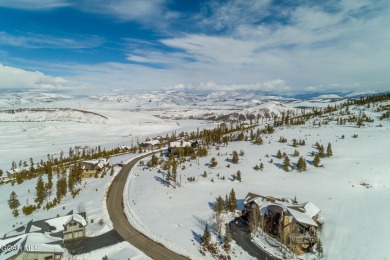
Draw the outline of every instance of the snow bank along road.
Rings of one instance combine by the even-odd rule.
[[[129,222],[124,213],[123,204],[123,192],[128,177],[131,170],[139,160],[140,160],[154,153],[149,153],[145,155],[134,159],[127,164],[123,166],[121,170],[115,178],[109,189],[106,202],[109,215],[115,230],[119,233],[121,237],[153,259],[159,260],[166,259],[179,260],[187,258],[172,251],[150,239],[135,229]]]

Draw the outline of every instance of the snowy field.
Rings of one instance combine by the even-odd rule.
[[[88,122],[62,121],[26,122],[0,122],[0,163],[0,167],[4,172],[10,169],[12,161],[19,162],[19,160],[28,162],[30,157],[37,161],[47,158],[47,154],[58,156],[62,149],[67,156],[69,148],[77,146],[84,146],[95,147],[99,145],[108,149],[124,145],[129,146],[143,141],[148,137],[153,137],[159,135],[171,134],[172,131],[186,131],[189,129],[194,130],[194,126],[198,126],[200,129],[213,127],[216,124],[203,122],[196,120],[166,120],[141,112],[136,112],[116,110],[99,110],[93,107],[90,111],[103,115],[109,119],[98,118],[100,120],[94,120],[96,116],[90,115],[92,118]],[[42,114],[34,114],[22,115],[30,120],[42,120]],[[0,119],[8,119],[9,115],[0,114]],[[57,113],[58,117],[62,113]],[[84,120],[88,115],[84,115]]]
[[[61,204],[47,211],[42,209],[38,210],[31,215],[25,216],[21,211],[21,207],[28,203],[33,204],[35,196],[35,187],[38,179],[28,180],[19,185],[12,186],[11,183],[0,186],[1,195],[0,200],[0,211],[3,212],[0,216],[0,232],[1,236],[10,231],[28,222],[32,219],[37,220],[52,218],[65,215],[70,211],[78,212],[80,208],[87,212],[87,221],[86,236],[97,236],[113,229],[112,223],[109,217],[106,207],[106,194],[112,181],[121,168],[115,167],[114,176],[108,174],[104,177],[83,179],[81,184],[75,188],[83,188],[78,196],[73,199],[69,192],[66,197],[62,199]],[[107,254],[111,259],[126,259],[131,256],[131,259],[147,259],[145,255],[127,242],[122,243],[87,254],[77,256],[76,259],[100,259]],[[16,218],[13,217],[7,203],[9,195],[12,191],[16,192],[21,205],[19,212],[20,215]],[[111,164],[115,164],[121,162],[125,163],[139,154],[129,154],[111,158]],[[55,198],[56,190],[54,184],[51,198]],[[53,183],[57,183],[57,176],[53,173]],[[43,176],[43,180],[47,183],[47,176]],[[65,259],[71,258],[71,255],[66,254]]]
[[[164,176],[155,169],[134,168],[125,193],[127,215],[136,228],[171,249],[197,259],[205,258],[199,251],[199,238],[203,233],[205,223],[213,224],[212,204],[220,194],[223,198],[233,187],[239,202],[238,209],[243,208],[240,203],[248,192],[279,197],[297,198],[301,202],[312,201],[320,208],[325,224],[320,236],[324,245],[325,259],[388,259],[386,247],[390,241],[387,234],[390,230],[385,225],[385,218],[390,211],[386,207],[390,193],[390,172],[388,160],[390,152],[390,120],[378,121],[378,113],[365,111],[376,121],[360,129],[355,126],[340,126],[333,123],[316,128],[309,124],[302,126],[277,128],[275,134],[263,136],[264,144],[259,146],[246,142],[231,142],[227,147],[211,148],[208,156],[200,159],[200,163],[189,161],[177,168],[182,180],[182,187],[175,189],[164,187]],[[12,162],[46,159],[48,154],[58,155],[62,149],[67,154],[69,147],[82,146],[100,146],[110,148],[144,141],[146,137],[176,133],[214,127],[215,123],[206,121],[177,119],[205,113],[224,114],[230,106],[242,109],[244,113],[268,108],[276,113],[295,107],[327,106],[332,96],[316,101],[291,101],[285,106],[277,102],[250,100],[245,103],[235,100],[237,96],[231,97],[227,102],[220,105],[218,101],[226,97],[210,97],[206,100],[189,99],[185,96],[177,102],[174,95],[165,101],[166,96],[146,95],[139,99],[119,100],[63,100],[42,104],[20,103],[20,107],[67,107],[94,112],[107,118],[79,114],[59,113],[54,115],[26,113],[15,117],[0,115],[0,121],[18,121],[20,122],[0,122],[0,168],[5,171],[9,169]],[[48,211],[41,209],[26,218],[20,210],[20,216],[14,219],[7,204],[10,192],[15,191],[22,206],[28,202],[33,204],[37,179],[26,181],[20,185],[0,185],[1,198],[0,203],[1,217],[0,234],[4,234],[29,221],[65,215],[72,209],[77,211],[80,206],[86,208],[88,220],[87,236],[96,236],[113,229],[105,205],[105,193],[114,176],[107,175],[103,178],[91,178],[82,181],[80,194],[74,199],[68,194],[58,206]],[[105,254],[111,259],[146,259],[145,254],[124,242],[80,256],[76,259],[101,259]],[[278,150],[288,153],[293,164],[299,159],[293,155],[295,148],[308,162],[308,170],[303,173],[282,171],[281,166],[283,160],[275,157]],[[312,165],[311,152],[317,150],[312,146],[317,142],[325,146],[330,142],[333,149],[333,157],[322,159],[323,167],[317,168]],[[237,165],[226,162],[233,150],[246,152]],[[249,255],[233,242],[233,259],[250,259]],[[127,161],[136,155],[130,154],[110,159],[112,164]],[[291,147],[292,138],[305,139],[306,146]],[[238,170],[242,172],[242,182],[229,180]],[[218,165],[212,169],[207,166],[213,156],[217,159]],[[256,171],[252,168],[262,162],[265,166],[263,171]],[[287,143],[278,142],[280,136],[287,138]],[[187,182],[187,177],[196,177],[196,182]],[[198,106],[188,107],[192,102],[199,102]],[[200,176],[205,171],[209,175],[205,178]],[[4,110],[10,108],[8,103],[3,106]],[[369,189],[360,184],[369,183]],[[225,181],[216,175],[225,176]],[[380,122],[384,127],[376,127]],[[356,133],[359,138],[351,138]],[[103,225],[98,224],[103,218]],[[72,257],[66,253],[65,258]],[[54,174],[53,183],[57,180]]]
[[[174,250],[199,259],[204,257],[199,253],[199,245],[197,241],[203,233],[205,222],[212,224],[213,211],[210,206],[220,194],[223,198],[233,187],[240,203],[248,192],[279,197],[296,198],[301,202],[312,201],[320,208],[325,223],[320,237],[324,245],[325,259],[388,259],[387,245],[390,241],[388,237],[389,229],[385,225],[387,216],[390,211],[386,206],[390,197],[390,171],[389,167],[390,141],[390,121],[380,121],[384,127],[377,127],[378,113],[368,114],[375,119],[374,123],[360,129],[355,126],[340,126],[333,123],[319,127],[303,126],[277,128],[274,134],[263,137],[264,145],[253,145],[248,142],[232,142],[226,147],[222,147],[218,150],[212,149],[208,158],[200,158],[200,165],[195,161],[185,162],[185,170],[178,168],[178,174],[182,179],[182,187],[177,189],[169,188],[163,185],[164,176],[155,169],[144,169],[139,166],[134,169],[128,185],[128,196],[127,210],[132,222],[140,230]],[[292,157],[295,149],[308,161],[308,169],[305,173],[285,172],[280,167],[284,160],[274,157],[279,149],[289,155],[293,164],[297,162],[298,157]],[[316,168],[312,164],[311,152],[317,150],[312,146],[317,142],[326,146],[330,141],[333,149],[333,157],[321,159],[323,167]],[[245,152],[239,163],[228,168],[225,159],[230,158],[233,150]],[[305,139],[306,146],[291,147],[292,138]],[[242,182],[228,180],[238,170],[242,171]],[[209,168],[208,164],[213,156],[217,159],[218,165],[213,169]],[[235,246],[237,259],[248,259],[249,255],[240,254],[240,249]],[[256,171],[252,168],[262,161],[264,165],[264,171]],[[287,143],[278,143],[280,135],[287,138]],[[196,182],[187,183],[187,177],[196,177]],[[209,174],[205,179],[201,175],[205,171]],[[227,179],[222,180],[217,177],[218,173]],[[368,183],[371,187],[367,188],[360,183]],[[355,133],[359,138],[352,138]]]

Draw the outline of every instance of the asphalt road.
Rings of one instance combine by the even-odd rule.
[[[253,257],[263,260],[267,259],[270,260],[275,260],[275,259],[268,255],[257,246],[251,240],[250,232],[247,223],[240,218],[236,218],[235,220],[229,223],[232,237],[236,242],[236,243]]]
[[[189,259],[172,251],[160,244],[155,242],[136,230],[129,222],[123,211],[123,193],[127,179],[132,168],[143,158],[151,155],[152,153],[148,154],[133,160],[127,164],[123,166],[121,170],[115,178],[110,187],[106,202],[109,215],[115,229],[123,239],[127,241],[134,246],[153,259],[160,260],[167,259],[174,260]]]

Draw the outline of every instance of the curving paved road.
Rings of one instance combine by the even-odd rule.
[[[172,251],[150,239],[135,229],[128,221],[123,209],[123,193],[127,179],[131,170],[139,160],[140,160],[154,153],[149,153],[141,157],[135,159],[123,166],[121,170],[115,178],[109,189],[106,202],[109,215],[115,229],[123,239],[127,241],[134,246],[153,259],[160,260],[166,259],[177,260],[187,259],[187,258]]]

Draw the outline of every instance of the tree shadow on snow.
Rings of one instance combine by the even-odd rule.
[[[279,163],[274,163],[274,165],[280,169],[283,169],[283,164]]]
[[[211,210],[214,210],[215,206],[215,202],[208,202],[208,204]]]
[[[154,179],[159,182],[164,186],[167,186],[167,184],[166,180],[165,180],[162,178],[158,176],[154,176]]]
[[[203,230],[205,228],[206,222],[210,228],[212,224],[211,223],[207,223],[207,221],[206,220],[193,215],[193,216],[195,220],[196,225],[199,229]]]
[[[193,229],[192,231],[191,229],[194,240],[198,242],[199,244],[201,241],[201,234],[196,233]]]

